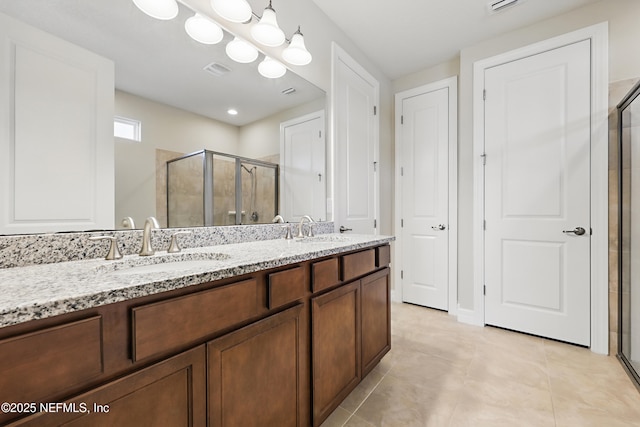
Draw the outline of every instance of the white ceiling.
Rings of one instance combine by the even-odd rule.
[[[496,13],[489,13],[488,0],[311,0],[336,23],[363,52],[372,61],[392,80],[428,68],[456,57],[461,49],[479,42],[566,12],[599,0],[521,0],[515,5]]]

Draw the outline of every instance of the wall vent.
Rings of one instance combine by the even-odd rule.
[[[219,63],[213,62],[204,67],[203,70],[215,76],[221,76],[231,71],[229,68]]]
[[[502,10],[508,7],[516,5],[520,0],[495,0],[489,3],[489,9],[493,12],[501,11]]]
[[[281,93],[285,95],[289,95],[295,93],[296,91],[296,89],[292,87],[289,87],[289,88],[282,90]]]

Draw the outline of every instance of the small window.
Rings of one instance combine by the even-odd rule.
[[[114,119],[114,136],[120,138],[128,139],[134,141],[141,142],[141,122],[137,120],[116,116]]]

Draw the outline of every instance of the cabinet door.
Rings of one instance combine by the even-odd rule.
[[[339,288],[321,296],[312,299],[312,368],[313,400],[313,424],[317,426],[325,419],[355,387],[361,379],[360,302],[360,281]]]
[[[97,427],[128,426],[134,427],[147,426],[203,426],[206,422],[206,383],[205,350],[203,345],[117,380],[111,382],[61,404],[53,404],[47,407],[48,413],[41,413],[17,422],[16,425],[39,426]]]
[[[209,425],[230,427],[271,426],[285,427],[305,425],[301,418],[302,360],[304,351],[300,341],[303,333],[300,323],[303,304],[300,304],[208,343]]]
[[[363,377],[367,375],[390,349],[391,345],[390,330],[390,299],[389,268],[385,269],[364,278],[361,281],[362,343],[362,373]]]

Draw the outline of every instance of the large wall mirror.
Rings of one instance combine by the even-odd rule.
[[[268,80],[257,72],[260,59],[248,64],[236,63],[225,54],[225,45],[234,37],[225,31],[223,42],[213,45],[200,44],[185,33],[184,22],[195,13],[181,3],[178,18],[168,21],[155,20],[144,14],[129,0],[0,0],[0,12],[113,61],[115,65],[115,115],[127,128],[129,119],[140,123],[140,141],[115,137],[115,228],[123,228],[123,218],[131,217],[139,229],[146,217],[155,215],[163,227],[172,224],[167,217],[167,162],[203,150],[229,155],[219,157],[220,163],[241,161],[240,167],[218,167],[215,172],[216,185],[221,191],[212,198],[222,204],[221,198],[237,197],[232,189],[240,188],[245,200],[240,214],[230,202],[224,213],[216,215],[216,224],[206,224],[197,219],[192,223],[179,222],[179,226],[219,225],[239,223],[252,224],[271,222],[274,213],[282,213],[287,220],[294,220],[297,215],[311,214],[316,220],[327,220],[326,205],[325,148],[317,149],[316,143],[325,147],[324,111],[326,106],[325,93],[290,70],[283,77]],[[192,175],[171,184],[179,193],[187,194]],[[260,171],[262,165],[285,165],[285,158],[296,165],[279,169],[279,176],[267,167]],[[203,174],[196,161],[182,167],[189,173]],[[305,185],[300,173],[314,176],[313,187]],[[263,197],[269,208],[257,208]],[[299,136],[314,134],[314,142]],[[274,190],[278,196],[278,206],[274,206]],[[47,80],[47,70],[41,70],[43,80]],[[240,173],[239,188],[234,173]],[[228,114],[233,108],[237,115]]]

